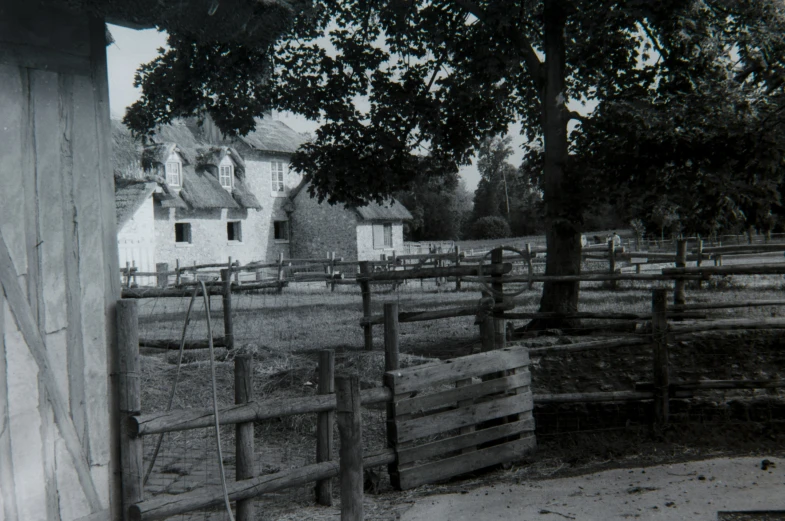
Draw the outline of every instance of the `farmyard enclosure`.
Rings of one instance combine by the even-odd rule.
[[[583,282],[582,309],[586,318],[580,331],[554,331],[536,336],[500,325],[535,316],[536,288],[506,301],[477,303],[482,295],[476,282],[464,282],[459,292],[454,284],[427,278],[396,284],[381,284],[385,271],[365,277],[379,277],[379,284],[369,284],[372,313],[364,320],[360,285],[340,285],[333,293],[323,282],[291,283],[283,290],[230,293],[232,350],[217,347],[216,378],[220,407],[232,405],[233,363],[248,354],[253,356],[253,400],[260,405],[229,422],[255,420],[254,475],[269,477],[268,492],[257,498],[257,511],[272,519],[298,518],[294,509],[307,508],[308,515],[330,517],[330,509],[308,508],[316,501],[327,503],[324,489],[314,497],[313,480],[337,474],[337,466],[318,471],[327,451],[324,424],[331,408],[315,400],[325,391],[323,349],[334,351],[336,374],[358,374],[363,404],[362,438],[367,467],[363,481],[369,494],[390,489],[387,465],[396,458],[387,447],[395,447],[399,458],[409,449],[388,430],[390,392],[381,388],[390,359],[383,331],[391,329],[390,303],[398,308],[399,367],[410,367],[481,352],[503,344],[528,346],[538,454],[525,450],[513,451],[517,472],[554,457],[570,468],[578,461],[619,461],[654,445],[670,456],[772,449],[782,441],[782,353],[779,336],[782,275],[744,275],[687,282],[687,306],[667,308],[667,323],[657,320],[651,291],[673,287],[672,274],[661,281],[616,281],[620,288],[611,291],[600,282]],[[210,368],[205,350],[206,316],[198,298],[186,334],[186,352],[172,409],[199,409],[186,414],[200,416],[202,428],[166,433],[144,490],[144,498],[154,505],[178,503],[208,485],[220,491],[214,427],[210,427],[211,387]],[[177,368],[177,350],[190,297],[139,299],[142,417],[161,424]],[[481,418],[447,425],[458,441],[444,442],[452,458],[472,459],[471,451],[486,446],[478,433],[495,429],[520,438],[519,429],[528,429],[525,418],[516,420],[522,400],[511,399],[518,409],[494,412],[497,426]],[[493,380],[464,378],[439,392],[461,393],[462,386],[489,386],[505,395],[527,389],[520,377],[507,374]],[[430,399],[438,414],[481,408],[483,400],[469,394]],[[227,481],[231,484],[237,464],[234,424],[220,427]],[[222,315],[224,294],[210,298],[215,339],[225,342]],[[379,503],[365,500],[367,519],[394,518],[395,507],[376,512]],[[156,435],[143,435],[145,475],[155,449]],[[183,514],[187,519],[224,518],[220,504],[207,512]],[[783,267],[712,267],[708,270],[773,271]],[[373,350],[366,350],[362,324],[373,323]],[[506,282],[515,274],[502,277],[505,292],[529,286]],[[154,509],[142,506],[141,519],[155,519]],[[439,437],[426,430],[428,445],[439,446]],[[419,429],[416,415],[407,428]],[[338,456],[337,434],[331,456]],[[388,303],[387,325],[382,311]],[[170,350],[159,349],[164,339]]]

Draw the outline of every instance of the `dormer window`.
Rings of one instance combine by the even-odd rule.
[[[219,181],[222,187],[227,190],[231,191],[233,187],[234,171],[234,164],[232,160],[227,156],[222,159],[219,165]]]
[[[179,161],[167,161],[166,166],[165,164],[167,182],[170,186],[178,188],[182,186],[181,165]]]

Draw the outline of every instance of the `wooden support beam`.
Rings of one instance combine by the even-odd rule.
[[[138,343],[138,315],[136,301],[122,300],[117,303],[118,373],[118,384],[117,388],[119,397],[121,448],[122,496],[124,519],[129,519],[128,507],[143,500],[143,449],[142,440],[130,428],[130,419],[139,415],[141,411],[141,393],[140,372],[141,368]]]
[[[336,399],[336,417],[339,431],[340,441],[339,455],[340,459],[341,521],[363,521],[363,479],[362,432],[359,379],[357,375],[336,377],[335,383]]]
[[[654,386],[654,404],[655,424],[661,427],[667,425],[669,413],[669,365],[668,342],[668,327],[666,315],[667,311],[667,289],[655,289],[652,293],[652,330]]]
[[[367,277],[370,276],[370,269],[367,260],[359,263],[359,269],[360,273],[357,279],[360,285],[362,300],[363,318],[367,319],[371,317],[371,293]],[[364,346],[365,350],[369,351],[373,349],[373,336],[372,327],[370,323],[363,325],[364,335]]]
[[[334,457],[333,450],[335,411],[326,411],[318,413],[317,421],[316,462],[332,461]],[[335,358],[334,351],[329,349],[320,351],[318,371],[318,394],[323,395],[332,395],[335,391],[334,383],[335,373]],[[325,506],[332,506],[332,483],[330,479],[316,481],[315,491],[317,504]]]
[[[236,423],[236,481],[240,482],[255,477],[254,422]],[[251,402],[253,398],[253,359],[251,355],[245,354],[240,354],[235,357],[234,366],[234,380],[235,404],[245,404]],[[255,507],[252,499],[238,500],[236,506],[236,521],[255,521]]]

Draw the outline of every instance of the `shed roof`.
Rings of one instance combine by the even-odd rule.
[[[387,202],[381,204],[374,202],[370,202],[365,206],[347,207],[356,213],[361,220],[376,221],[395,221],[410,220],[414,218],[405,206],[393,198],[389,198]],[[304,178],[290,193],[289,198],[293,201],[304,189],[308,183]]]
[[[137,210],[143,203],[153,193],[157,186],[156,182],[140,180],[118,179],[115,184],[115,204],[118,229],[122,228],[131,218]]]

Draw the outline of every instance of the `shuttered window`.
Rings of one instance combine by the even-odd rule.
[[[373,247],[376,249],[391,248],[393,247],[392,228],[392,223],[373,224]]]

